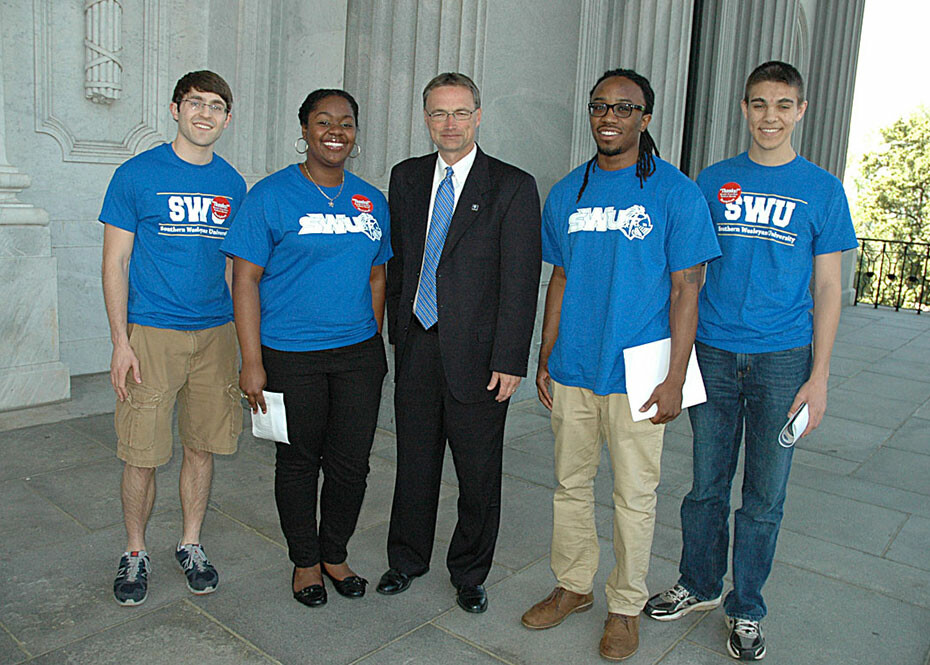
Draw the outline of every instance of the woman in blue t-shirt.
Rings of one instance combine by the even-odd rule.
[[[254,412],[266,409],[262,389],[284,394],[289,443],[276,443],[275,499],[293,567],[292,588],[295,599],[308,606],[320,606],[328,600],[322,576],[329,577],[338,592],[347,597],[363,597],[367,582],[348,566],[346,545],[355,528],[365,491],[369,456],[377,420],[383,378],[387,369],[381,330],[385,298],[385,264],[391,256],[387,202],[380,191],[344,169],[345,161],[361,151],[356,142],[358,106],[351,94],[341,90],[316,90],[305,99],[298,113],[302,132],[294,147],[307,158],[267,177],[252,187],[221,248],[234,259],[233,288],[235,319],[242,355],[240,386]],[[320,520],[317,526],[317,485],[321,468],[323,480],[319,498]]]

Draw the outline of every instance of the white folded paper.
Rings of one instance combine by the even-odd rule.
[[[654,405],[645,412],[639,412],[640,407],[647,402],[653,391],[668,375],[670,352],[670,338],[665,338],[650,343],[623,349],[627,390],[633,422],[649,419],[656,414],[658,406]],[[693,346],[686,372],[686,378],[682,390],[682,409],[706,401],[706,393]]]
[[[778,439],[779,443],[782,447],[789,448],[793,446],[797,440],[806,429],[809,422],[809,412],[807,403],[803,403],[788,420],[779,434]]]
[[[263,391],[264,398],[268,413],[262,413],[261,409],[252,414],[252,433],[255,437],[289,444],[285,406],[283,393]]]

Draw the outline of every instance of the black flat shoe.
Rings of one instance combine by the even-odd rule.
[[[327,600],[327,593],[325,587],[321,584],[313,584],[297,591],[293,591],[293,597],[300,603],[309,607],[317,607],[326,604]],[[296,577],[296,566],[292,574],[292,590],[294,580]]]
[[[457,585],[457,604],[464,610],[471,613],[481,613],[487,610],[488,604],[487,595],[483,585]]]
[[[345,597],[352,598],[359,598],[364,596],[368,580],[356,575],[349,576],[341,580],[335,579],[328,571],[323,564],[321,567],[324,575],[330,579],[337,593]]]
[[[393,595],[398,594],[406,590],[410,585],[412,581],[412,576],[406,574],[394,568],[389,568],[381,577],[376,589],[378,593],[385,595]]]

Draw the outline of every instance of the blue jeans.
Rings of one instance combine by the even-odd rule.
[[[689,412],[693,433],[693,486],[681,505],[683,543],[679,583],[703,601],[720,596],[727,567],[729,536],[730,491],[745,427],[745,462],[741,507],[736,511],[733,550],[733,589],[725,598],[724,609],[728,616],[759,621],[767,614],[761,591],[771,571],[783,509],[793,450],[779,445],[777,437],[787,418],[787,413],[799,388],[809,378],[811,367],[811,346],[767,353],[749,354],[728,352],[696,342],[696,350],[707,393],[707,403],[690,407]]]

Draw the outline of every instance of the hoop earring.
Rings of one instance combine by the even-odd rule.
[[[356,142],[353,147],[353,151],[350,152],[349,158],[353,158],[354,159],[360,156],[362,151],[360,144]],[[358,151],[353,154],[352,153],[357,149],[357,150]]]
[[[305,138],[302,136],[296,140],[294,144],[294,148],[297,153],[302,155],[307,153],[309,146]],[[298,147],[301,141],[304,146],[302,150]]]

